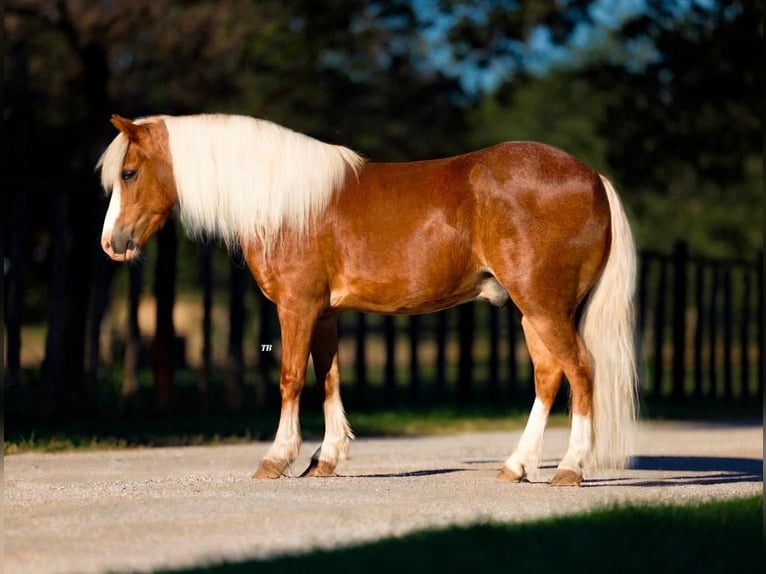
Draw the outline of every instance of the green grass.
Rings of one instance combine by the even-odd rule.
[[[278,412],[275,408],[272,413],[241,417],[217,415],[207,417],[189,416],[134,418],[110,418],[61,421],[51,424],[18,422],[5,428],[4,454],[12,454],[34,451],[43,452],[57,452],[77,450],[95,450],[146,447],[245,443],[255,440],[271,440],[276,429]],[[407,436],[445,434],[472,431],[503,430],[515,430],[523,428],[527,416],[526,412],[481,408],[458,409],[451,406],[433,409],[395,409],[349,413],[348,418],[357,436]],[[305,412],[300,414],[303,437],[308,440],[321,438],[325,423],[319,413]],[[552,416],[551,425],[563,425],[569,421],[566,414]]]
[[[252,415],[230,416],[219,412],[204,416],[189,412],[166,416],[145,413],[125,417],[116,412],[96,417],[49,419],[38,417],[6,417],[4,432],[4,455],[33,451],[46,452],[173,446],[184,446],[247,443],[256,440],[271,440],[277,427],[279,406],[254,410]],[[528,411],[518,407],[471,406],[462,408],[442,405],[432,406],[372,409],[349,408],[348,417],[356,436],[408,436],[446,434],[473,431],[503,431],[520,430],[526,422]],[[641,419],[646,420],[679,420],[762,421],[762,412],[753,405],[721,404],[689,401],[683,404],[658,402],[642,405]],[[316,400],[301,411],[301,428],[305,440],[321,439],[324,428],[324,422]],[[555,408],[549,424],[553,426],[564,426],[570,424],[565,406]]]
[[[332,551],[316,551],[299,556],[224,564],[202,568],[174,571],[178,574],[296,573],[361,572],[365,574],[418,572],[459,573],[536,573],[551,572],[595,574],[602,572],[626,574],[669,573],[719,573],[745,574],[761,571],[763,562],[762,495],[748,498],[677,506],[623,506],[562,518],[556,518],[521,524],[487,524],[428,531]]]

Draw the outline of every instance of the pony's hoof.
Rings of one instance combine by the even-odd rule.
[[[265,459],[260,462],[258,470],[252,475],[252,479],[276,479],[281,477],[288,464],[286,461],[280,461]]]
[[[326,461],[316,459],[312,459],[308,467],[301,475],[301,477],[333,477],[337,476],[335,472],[335,465]]]
[[[555,486],[580,486],[582,479],[582,474],[569,469],[558,469],[550,482],[550,485]]]
[[[524,475],[519,475],[512,471],[507,466],[503,466],[496,478],[498,482],[511,482],[516,483],[520,482],[524,479]]]

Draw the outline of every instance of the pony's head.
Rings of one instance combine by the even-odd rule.
[[[178,200],[168,142],[168,133],[162,118],[151,118],[133,121],[114,115],[110,121],[120,132],[108,147],[98,162],[101,172],[101,183],[107,193],[112,193],[104,223],[101,241],[103,250],[114,260],[121,261],[134,259],[148,239],[166,222]]]

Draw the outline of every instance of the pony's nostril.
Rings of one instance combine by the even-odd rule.
[[[126,251],[135,249],[135,245],[134,241],[129,239],[126,243]]]

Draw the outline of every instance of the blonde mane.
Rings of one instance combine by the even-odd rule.
[[[180,220],[190,234],[211,234],[222,238],[230,248],[252,236],[262,241],[267,251],[274,247],[283,225],[300,234],[306,232],[312,221],[324,211],[335,192],[342,187],[349,170],[357,173],[365,161],[360,156],[345,147],[327,144],[267,121],[243,116],[215,114],[187,116],[159,116],[137,120],[137,124],[164,120],[169,136],[169,145],[179,203]],[[124,135],[118,134],[99,160],[102,184],[107,193],[119,184],[119,177],[128,143]]]

